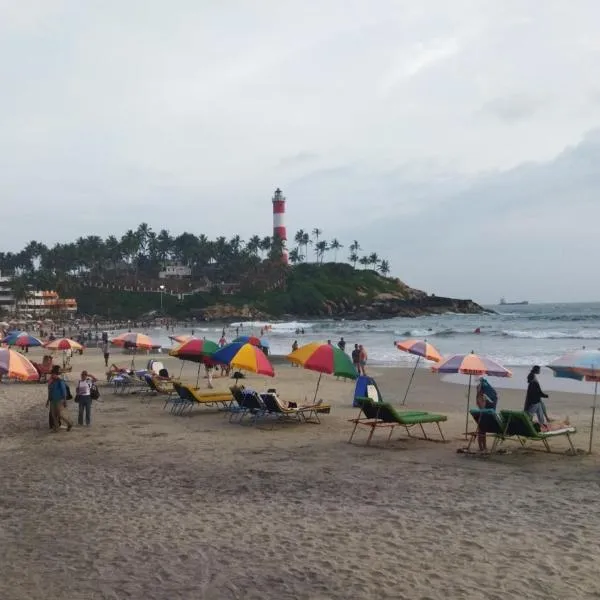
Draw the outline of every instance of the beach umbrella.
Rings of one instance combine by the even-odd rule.
[[[487,357],[482,357],[472,352],[469,354],[457,354],[444,359],[432,368],[433,372],[444,374],[454,374],[459,373],[469,375],[467,401],[466,420],[465,437],[468,433],[471,385],[473,376],[480,376],[511,377],[513,373],[495,361]]]
[[[404,405],[414,377],[417,368],[421,358],[424,358],[430,361],[439,362],[443,359],[436,348],[425,340],[420,340],[410,339],[395,343],[396,347],[400,350],[417,356],[417,360],[412,371],[409,381],[402,403]]]
[[[574,379],[579,381],[584,380],[594,383],[594,397],[593,402],[589,441],[588,453],[592,452],[593,437],[598,390],[598,383],[600,380],[600,351],[592,350],[579,350],[564,355],[551,362],[548,366],[553,372],[555,377]]]
[[[192,339],[194,339],[194,336],[187,334],[182,334],[184,335],[179,335],[169,336],[169,340],[170,339],[178,344],[182,344]]]
[[[272,365],[264,353],[256,346],[249,343],[232,342],[221,348],[210,357],[213,362],[230,365],[231,367],[273,377],[274,375],[274,370]]]
[[[220,348],[215,342],[209,340],[192,338],[187,341],[170,350],[168,355],[178,358],[183,361],[199,362],[198,368],[197,387],[199,383],[200,373],[200,364],[209,364],[206,360]],[[181,377],[183,368],[183,362],[179,376]]]
[[[39,373],[35,367],[26,357],[19,353],[7,348],[0,348],[0,375],[23,380],[32,381],[39,379]]]
[[[129,333],[124,333],[110,340],[112,344],[119,347],[140,349],[151,349],[160,347],[160,345],[156,343],[147,335],[133,332],[127,332]]]
[[[8,334],[4,339],[3,337],[2,342],[10,346],[27,347],[42,346],[43,342],[37,338],[31,335],[26,332],[15,332]]]
[[[67,338],[60,338],[44,344],[46,348],[52,350],[60,350],[64,351],[69,350],[78,351],[83,350],[83,346],[79,343],[71,339]]]
[[[261,339],[255,336],[248,336],[244,335],[242,336],[238,336],[238,337],[234,339],[232,343],[248,343],[250,344],[258,347],[262,345],[261,343]]]
[[[319,372],[319,376],[316,387],[314,399],[316,399],[321,380],[322,374],[331,374],[342,377],[352,379],[356,379],[358,374],[348,355],[340,349],[329,344],[320,342],[313,342],[302,346],[286,356],[286,359],[293,363],[301,366],[305,369]]]
[[[127,349],[134,349],[134,354],[131,365],[134,369],[135,352],[139,349],[145,349],[147,350],[160,347],[160,345],[155,342],[148,336],[143,334],[132,332],[124,333],[110,340],[113,345]]]

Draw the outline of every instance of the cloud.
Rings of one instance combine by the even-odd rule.
[[[304,151],[299,153],[283,157],[279,162],[278,166],[282,168],[303,166],[309,163],[316,161],[319,157],[318,153]]]
[[[389,254],[396,274],[429,290],[460,295],[522,296],[517,251],[528,256],[526,230],[530,230],[531,247],[562,264],[592,250],[587,241],[595,209],[588,200],[595,195],[593,136],[580,140],[600,123],[592,83],[597,80],[599,2],[579,0],[566,11],[559,0],[549,0],[541,12],[535,0],[453,0],[348,2],[344,0],[265,2],[173,0],[166,11],[163,1],[0,0],[0,129],[1,250],[19,249],[30,238],[49,243],[83,235],[120,233],[146,219],[152,227],[216,235],[267,235],[272,229],[271,196],[279,186],[288,199],[287,223],[289,230],[322,228],[330,238],[364,236],[374,251]],[[471,245],[485,278],[452,271],[437,254],[463,262]],[[585,221],[564,232],[567,243],[551,244],[570,208],[578,203],[587,210]],[[568,294],[589,297],[595,285],[581,268],[569,280]],[[525,279],[533,296],[550,297],[550,272]]]
[[[543,105],[543,102],[538,99],[529,96],[525,94],[513,94],[513,95],[497,98],[486,103],[483,108],[483,111],[492,115],[503,121],[511,122],[520,121],[531,117],[536,114]]]

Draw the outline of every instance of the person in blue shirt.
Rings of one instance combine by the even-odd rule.
[[[67,407],[67,388],[65,382],[60,376],[60,367],[55,364],[52,368],[48,385],[48,398],[46,406],[50,408],[50,412],[52,419],[52,432],[58,432],[61,423],[66,423],[68,432],[72,429],[73,423],[68,414]]]

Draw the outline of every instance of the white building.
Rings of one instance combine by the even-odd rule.
[[[12,312],[14,309],[14,298],[12,294],[11,283],[12,278],[8,276],[3,276],[0,271],[0,312]]]
[[[160,271],[158,275],[160,279],[175,278],[180,278],[191,277],[192,271],[190,267],[178,264],[174,264],[172,265],[166,265],[165,269],[164,271]]]

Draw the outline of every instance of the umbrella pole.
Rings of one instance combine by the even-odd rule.
[[[470,373],[469,378],[468,388],[467,401],[466,417],[465,426],[465,439],[468,439],[468,430],[469,418],[470,400],[471,384],[472,376]]]
[[[592,454],[592,449],[593,435],[595,416],[597,401],[597,397],[598,381],[595,382],[594,397],[591,424],[590,432],[589,445],[588,453]]]
[[[320,373],[319,376],[316,387],[313,402],[314,405],[316,402],[317,395],[320,384],[322,373]]]
[[[199,362],[198,365],[197,377],[196,388],[200,388],[199,387],[200,371],[202,363],[203,362]]]
[[[182,365],[180,371],[179,379],[181,380],[183,368],[184,366],[184,361],[182,361]]]
[[[417,368],[421,357],[419,355],[412,371],[408,384],[403,400],[401,404],[405,405],[406,400]]]

